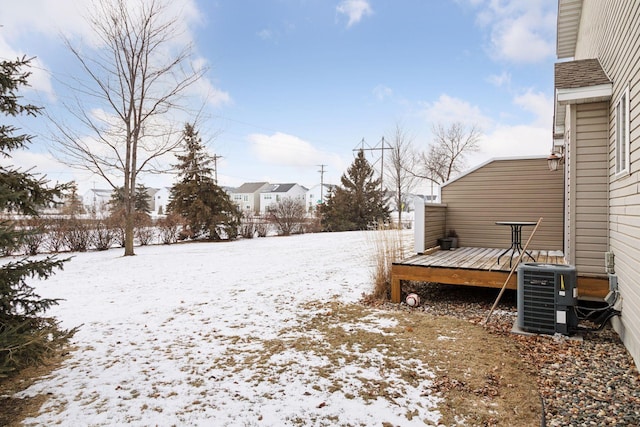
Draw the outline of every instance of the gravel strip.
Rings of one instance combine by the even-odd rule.
[[[558,335],[518,335],[510,332],[517,318],[516,292],[506,291],[488,323],[487,328],[491,333],[499,334],[516,341],[521,353],[521,357],[538,371],[538,387],[544,403],[546,426],[640,426],[640,376],[631,357],[615,331],[608,324],[602,331],[584,333],[581,340]],[[484,321],[498,294],[498,290],[436,284],[406,283],[403,287],[404,293],[415,292],[421,297],[422,303],[418,309],[436,315],[449,315],[465,319],[478,324]],[[386,303],[388,309],[417,310],[404,305]],[[581,322],[581,326],[593,327]]]

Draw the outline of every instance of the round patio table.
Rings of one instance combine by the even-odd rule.
[[[501,257],[510,251],[511,251],[511,254],[509,266],[511,267],[513,258],[516,253],[519,254],[523,252],[523,249],[521,242],[522,236],[522,227],[529,226],[534,226],[538,223],[534,222],[517,221],[498,221],[494,224],[498,225],[509,226],[511,227],[511,246],[501,253],[498,257],[498,265]],[[535,263],[535,259],[529,251],[524,251],[527,256],[529,256]]]

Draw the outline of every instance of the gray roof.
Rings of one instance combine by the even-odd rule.
[[[272,184],[270,188],[263,192],[270,193],[285,193],[287,192],[297,184],[293,183],[287,183],[285,184]]]
[[[262,187],[269,184],[266,182],[254,182],[252,183],[245,183],[236,189],[235,189],[234,193],[254,193],[262,189]]]
[[[93,188],[88,191],[95,193],[97,195],[101,194],[106,196],[110,196],[113,190],[111,189],[99,189]]]
[[[574,61],[555,63],[555,89],[570,89],[594,86],[611,83],[611,82],[602,68],[598,59],[586,59]]]

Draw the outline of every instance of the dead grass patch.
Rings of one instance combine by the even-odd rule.
[[[319,409],[327,404],[321,397],[339,393],[347,399],[368,403],[382,398],[403,413],[407,420],[421,419],[427,425],[435,425],[426,415],[436,409],[441,413],[440,424],[539,426],[542,410],[536,383],[536,375],[521,358],[514,342],[503,336],[494,334],[471,322],[444,315],[435,316],[421,311],[388,311],[356,304],[313,302],[306,305],[305,310],[295,326],[283,329],[275,340],[256,337],[229,337],[229,343],[235,342],[247,345],[230,346],[227,352],[210,361],[211,370],[224,365],[224,371],[215,374],[235,376],[256,384],[273,384],[268,397],[277,399],[293,397],[283,395],[287,380],[304,378],[306,391],[299,399],[320,399],[313,404]],[[12,396],[61,364],[62,358],[37,369],[25,370],[16,377],[0,382],[0,425],[17,426],[25,417],[36,416],[47,396],[30,399],[16,399]],[[318,414],[309,415],[327,421],[336,414]],[[290,420],[295,425],[308,425],[309,419]],[[190,380],[199,382],[195,371]],[[251,395],[234,398],[251,399]],[[196,407],[200,401],[196,399],[192,404]],[[434,402],[432,396],[438,397],[440,401]],[[138,391],[131,391],[132,398]],[[389,421],[381,419],[383,425]]]
[[[412,384],[423,379],[410,367],[406,370],[403,360],[418,359],[436,373],[431,389],[445,400],[439,407],[443,417],[441,423],[452,426],[462,419],[468,425],[500,425],[539,426],[542,413],[542,408],[536,385],[536,374],[522,362],[519,352],[513,343],[504,338],[491,334],[479,326],[466,321],[447,316],[434,316],[419,312],[396,312],[387,314],[397,320],[397,326],[389,329],[390,335],[370,334],[358,334],[357,342],[364,348],[387,348],[387,363],[399,365],[404,379]],[[316,318],[317,328],[332,329],[328,324],[357,322],[363,315],[363,307],[334,304],[334,318],[328,323]],[[344,339],[348,342],[353,338],[336,336],[327,338],[336,345]]]
[[[38,395],[33,397],[21,398],[14,397],[14,395],[28,388],[39,379],[49,374],[54,370],[60,367],[63,361],[68,357],[69,353],[66,352],[56,357],[45,360],[43,364],[39,366],[26,368],[15,375],[5,378],[0,379],[0,426],[15,427],[21,426],[22,421],[27,418],[38,414],[40,407],[47,401],[48,395]]]
[[[447,316],[437,316],[415,311],[381,311],[355,304],[333,303],[308,303],[308,315],[298,326],[282,331],[282,338],[261,341],[264,347],[244,355],[244,359],[235,365],[237,369],[251,369],[251,381],[277,383],[283,374],[297,374],[300,367],[287,356],[281,357],[282,363],[276,362],[281,354],[306,354],[318,363],[312,366],[305,364],[303,369],[313,372],[315,379],[308,389],[326,393],[341,393],[348,399],[358,398],[366,402],[382,398],[393,404],[407,407],[405,416],[409,420],[420,416],[422,411],[429,409],[426,401],[431,394],[443,399],[437,408],[442,414],[441,424],[452,425],[462,422],[466,425],[502,425],[539,426],[543,409],[537,391],[535,374],[524,364],[514,344],[503,337],[493,335],[479,326],[466,321]],[[425,390],[422,395],[425,402],[403,402],[408,386]],[[353,372],[347,377],[334,374],[344,366],[350,366]],[[380,376],[372,378],[370,374],[372,370],[379,372]]]

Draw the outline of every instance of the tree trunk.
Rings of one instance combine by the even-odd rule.
[[[133,212],[126,213],[125,232],[125,251],[124,256],[131,256],[135,255],[134,250],[134,216]]]
[[[125,173],[124,199],[125,207],[125,251],[124,256],[131,256],[135,255],[134,250],[134,218],[135,210],[134,206],[135,198],[135,176],[131,162],[131,142],[128,142],[126,158]]]

